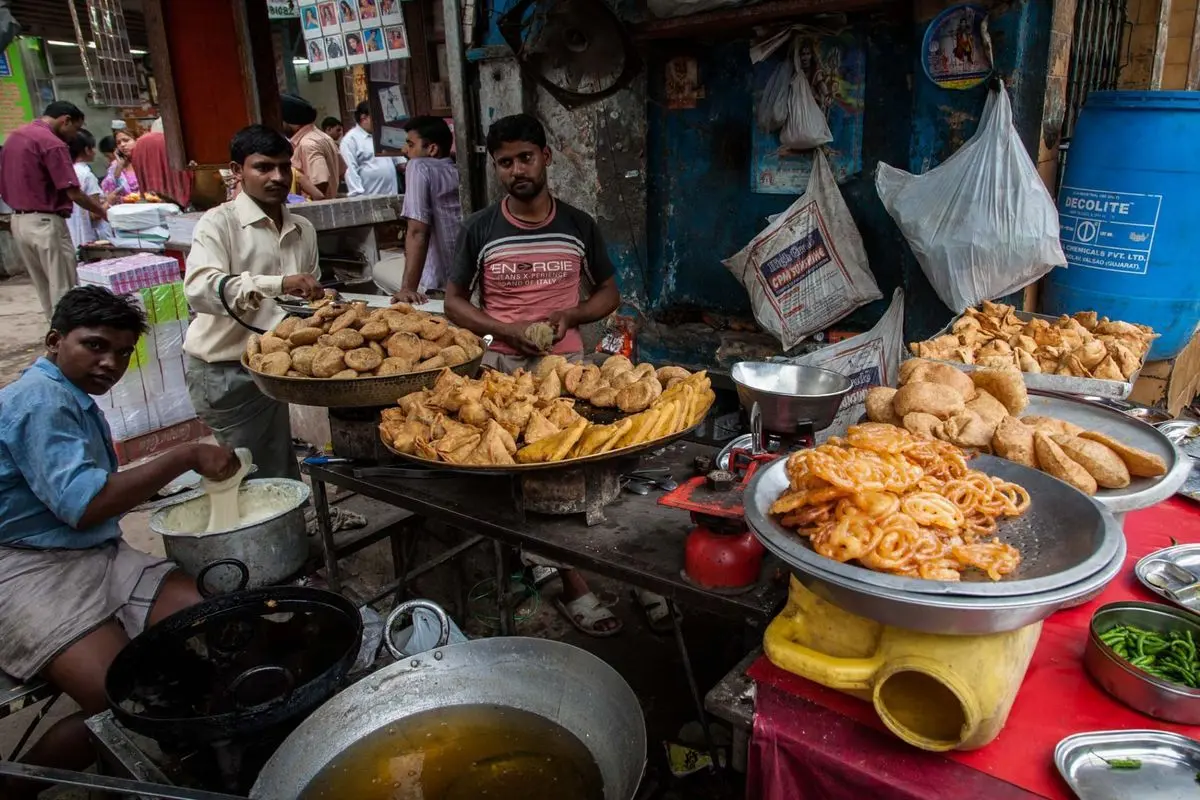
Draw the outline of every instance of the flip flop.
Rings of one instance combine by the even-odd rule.
[[[658,635],[668,635],[672,633],[674,625],[671,619],[670,606],[662,595],[642,589],[634,589],[632,593],[636,602],[642,610],[651,631]],[[676,620],[681,621],[683,616],[676,605]]]
[[[560,573],[558,569],[554,567],[536,565],[530,567],[531,582],[534,588],[538,590],[542,589],[548,583],[560,577]]]
[[[567,603],[558,598],[554,600],[555,605],[567,620],[582,633],[595,638],[607,638],[615,635],[623,629],[623,623],[608,608],[601,604],[598,598],[593,593],[589,592]],[[596,624],[607,620],[615,620],[618,625],[608,630],[598,630]]]

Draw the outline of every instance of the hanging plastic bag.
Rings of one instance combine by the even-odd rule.
[[[782,128],[788,119],[793,68],[791,58],[785,58],[773,72],[764,87],[759,103],[757,119],[759,125],[764,131],[773,132]]]
[[[747,290],[757,322],[779,339],[786,351],[812,333],[824,329],[859,306],[882,296],[869,270],[865,248],[823,151],[814,152],[813,166],[806,192],[738,253],[722,262]]]
[[[801,64],[799,40],[798,36],[793,38],[791,58],[793,65],[793,76],[790,84],[788,116],[780,135],[780,142],[783,147],[793,150],[810,150],[828,142],[833,138],[824,113],[818,104]]]
[[[440,633],[440,627],[436,615],[424,608],[416,608],[411,613],[412,625],[401,629],[394,634],[393,641],[398,649],[407,657],[434,649],[437,645]],[[450,628],[449,644],[458,644],[469,641],[453,620],[449,620]]]
[[[876,187],[883,204],[904,235],[930,283],[943,302],[956,314],[987,300],[1007,295],[1041,278],[1054,267],[1067,264],[1059,239],[1059,220],[1054,203],[1013,126],[1011,105],[1004,87],[990,93],[976,133],[943,164],[920,176],[880,163],[876,173]]]

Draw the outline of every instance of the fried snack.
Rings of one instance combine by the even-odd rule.
[[[550,369],[542,378],[535,394],[536,400],[543,403],[547,403],[559,397],[562,392],[562,385],[561,381],[551,365]]]
[[[318,339],[316,343],[318,347],[335,347],[334,340],[332,336],[328,334],[322,334]]]
[[[604,446],[620,435],[628,430],[628,424],[618,429],[617,423],[609,425],[600,425],[594,424],[587,426],[580,438],[570,452],[570,458],[579,458],[599,453]]]
[[[561,430],[567,428],[581,417],[573,408],[574,400],[567,398],[559,398],[542,410],[549,422]]]
[[[1006,416],[998,424],[992,439],[992,448],[996,455],[1019,464],[1034,468],[1038,468],[1034,445],[1034,430],[1016,417]]]
[[[445,333],[449,323],[445,319],[438,317],[432,317],[422,321],[420,327],[420,334],[421,338],[431,342],[435,342],[441,338]]]
[[[247,341],[247,344],[245,350],[245,354],[248,358],[262,353],[261,352],[260,340],[261,338],[259,334],[252,334]]]
[[[1151,478],[1165,475],[1167,471],[1167,466],[1164,460],[1156,455],[1121,443],[1104,434],[1093,431],[1085,431],[1079,434],[1081,438],[1097,442],[1104,445],[1116,453],[1126,465],[1131,476]]]
[[[625,356],[617,354],[609,357],[605,360],[600,369],[606,379],[611,379],[611,376],[623,372],[633,370],[633,363]]]
[[[360,373],[352,369],[344,369],[329,377],[333,380],[354,379],[360,377]]]
[[[359,348],[364,345],[365,339],[357,330],[346,328],[337,331],[330,334],[333,345],[343,350],[351,350]]]
[[[785,527],[808,539],[816,553],[841,562],[855,561],[867,568],[915,578],[956,581],[967,568],[979,569],[995,581],[1012,572],[1020,562],[1020,552],[995,537],[998,519],[1020,516],[1030,505],[1029,494],[1021,487],[967,468],[963,452],[947,443],[921,440],[893,425],[870,423],[851,427],[845,440],[833,436],[825,445],[791,454],[785,465],[790,484],[769,509]]]
[[[611,386],[603,386],[593,393],[587,400],[593,405],[598,408],[611,408],[616,406],[619,390]],[[628,373],[620,373],[623,375]]]
[[[1016,415],[1022,412],[1029,404],[1028,395],[1024,380],[1019,370],[1015,368],[1005,369],[978,369],[971,373],[971,379],[977,388],[988,392],[1007,408],[1010,414]]]
[[[956,446],[989,452],[996,425],[987,423],[976,412],[969,410],[965,410],[945,422],[943,426],[944,438]]]
[[[893,400],[897,390],[892,388],[879,386],[870,388],[865,396],[865,409],[867,417],[870,421],[897,425],[901,424],[901,419],[895,412],[893,406]]]
[[[715,402],[716,398],[715,392],[707,388],[697,392],[696,399],[692,413],[689,417],[688,424],[689,427],[699,424],[707,415],[712,406]]]
[[[1073,486],[1088,495],[1094,495],[1098,487],[1096,481],[1086,469],[1067,455],[1059,445],[1045,431],[1037,431],[1034,435],[1035,452],[1041,470]]]
[[[312,372],[312,362],[317,350],[316,346],[302,346],[294,348],[291,352],[291,368],[305,376],[311,376]]]
[[[387,322],[378,320],[365,323],[358,329],[360,334],[368,341],[382,341],[392,334]]]
[[[251,370],[257,371],[261,371],[262,363],[265,357],[260,351],[248,357],[247,362]]]
[[[661,387],[655,378],[644,378],[620,390],[616,397],[616,404],[624,412],[633,413],[645,410],[656,398],[661,392]]]
[[[918,374],[929,366],[934,362],[921,358],[913,358],[901,362],[898,375],[898,381],[900,385],[915,381]]]
[[[579,440],[588,426],[587,420],[580,418],[567,428],[559,433],[546,437],[517,451],[515,458],[518,463],[542,463],[563,460]]]
[[[576,364],[567,368],[566,372],[562,377],[563,384],[566,391],[572,395],[576,395],[580,384],[584,382],[585,378],[593,374],[595,375],[595,380],[599,381],[600,373],[599,368],[589,364]]]
[[[903,427],[913,435],[926,439],[941,439],[945,438],[944,429],[944,422],[934,415],[923,412],[911,412],[903,417]]]
[[[411,454],[415,452],[415,443],[418,436],[427,439],[430,433],[429,427],[415,421],[406,421],[401,423],[381,423],[381,432],[385,440],[391,441],[393,448],[402,453]]]
[[[665,389],[673,380],[683,380],[690,376],[690,372],[682,367],[674,366],[664,366],[655,371],[655,376]]]
[[[463,459],[462,464],[484,466],[506,466],[514,464],[512,456],[505,445],[503,429],[492,421],[482,435],[478,445]]]
[[[336,347],[319,347],[312,357],[311,371],[314,378],[331,378],[339,372],[345,369],[344,352]]]
[[[291,358],[288,352],[285,351],[281,352],[274,352],[263,355],[259,370],[262,373],[275,376],[284,376],[291,368]]]
[[[296,317],[287,317],[276,326],[272,333],[277,337],[284,340],[289,339],[290,335],[300,326],[300,318]]]
[[[917,360],[916,365],[907,371],[907,377],[901,379],[903,384],[920,382],[935,383],[944,385],[954,389],[963,397],[964,401],[973,399],[976,394],[976,388],[970,377],[956,368],[948,364],[937,363],[929,361]]]
[[[653,429],[661,414],[659,409],[652,408],[626,419],[631,420],[631,426],[616,444],[616,449],[637,445],[650,440],[649,434]]]
[[[560,428],[556,426],[545,417],[541,411],[535,410],[530,416],[523,433],[523,439],[526,444],[531,444],[560,432]]]
[[[407,359],[392,357],[384,357],[375,374],[379,377],[405,374],[412,371],[413,363]]]
[[[459,421],[476,426],[484,425],[492,418],[484,406],[481,401],[472,400],[465,403],[459,408],[458,415]]]
[[[378,368],[383,363],[383,357],[369,348],[359,348],[345,353],[344,360],[347,367],[359,373],[369,372]]]
[[[919,412],[930,414],[944,420],[964,411],[965,405],[962,395],[956,390],[943,384],[920,382],[906,384],[898,390],[893,399],[894,412],[902,418],[910,413]]]
[[[645,440],[653,441],[668,435],[673,432],[673,426],[676,416],[679,402],[678,398],[672,398],[657,406],[659,415]]]
[[[273,353],[288,352],[290,349],[290,345],[287,341],[272,334],[265,334],[259,339],[260,351],[263,355],[269,355]]]
[[[288,338],[289,343],[294,347],[299,346],[314,345],[322,334],[321,328],[305,327],[299,327],[294,330]]]
[[[421,339],[420,344],[421,349],[420,356],[422,361],[426,361],[440,355],[442,348],[436,341]]]
[[[524,337],[537,348],[540,352],[548,352],[554,342],[555,328],[545,321],[531,324],[524,329]]]
[[[985,390],[980,389],[974,399],[966,403],[966,409],[975,413],[985,422],[991,426],[993,432],[1002,420],[1010,415],[1006,406]]]
[[[1053,441],[1060,446],[1066,455],[1086,469],[1100,488],[1118,489],[1128,486],[1131,481],[1130,473],[1125,463],[1115,451],[1098,441],[1063,435],[1052,436]]]
[[[1084,429],[1079,426],[1067,421],[1038,415],[1028,415],[1021,418],[1022,422],[1036,431],[1044,432],[1050,435],[1064,435],[1077,436],[1083,434]]]
[[[404,332],[399,332],[391,335],[385,342],[384,346],[389,357],[399,358],[414,363],[421,360],[422,350],[422,342],[415,334]]]
[[[639,379],[639,375],[633,370],[627,370],[614,373],[607,380],[608,386],[615,390],[619,390],[635,382]]]
[[[333,321],[329,331],[330,334],[336,334],[341,331],[352,327],[360,320],[360,312],[357,308],[351,307],[335,319]]]
[[[566,357],[559,355],[551,355],[542,358],[534,368],[535,379],[542,380],[552,373],[557,374],[557,368],[561,365],[568,363]]]

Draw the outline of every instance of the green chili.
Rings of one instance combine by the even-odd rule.
[[[1100,641],[1114,653],[1134,667],[1163,680],[1191,688],[1200,688],[1200,661],[1197,657],[1196,641],[1191,630],[1162,633],[1125,625],[1117,625],[1099,634]]]

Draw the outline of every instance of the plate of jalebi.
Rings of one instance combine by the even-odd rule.
[[[1119,544],[1098,504],[1069,485],[1036,470],[985,455],[969,461],[963,450],[945,442],[920,438],[901,428],[881,423],[863,423],[817,447],[798,451],[759,470],[747,491],[746,520],[766,546],[797,569],[823,571],[852,580],[915,592],[974,595],[1013,595],[1052,590],[1085,579],[1102,569],[1113,557]]]

